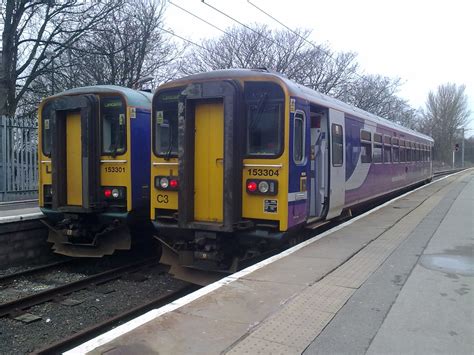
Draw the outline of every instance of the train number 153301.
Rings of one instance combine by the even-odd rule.
[[[105,172],[110,173],[124,173],[125,171],[125,167],[113,166],[109,166],[105,167]]]
[[[277,170],[270,169],[252,168],[254,169],[249,169],[248,172],[249,176],[279,176],[279,171]]]

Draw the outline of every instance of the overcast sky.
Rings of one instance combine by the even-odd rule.
[[[469,135],[474,135],[474,44],[472,38],[474,34],[474,0],[401,0],[393,1],[371,0],[252,0],[250,1],[291,28],[303,27],[312,30],[311,39],[317,43],[328,43],[333,50],[354,51],[358,53],[358,60],[364,73],[403,78],[404,84],[399,95],[407,100],[415,108],[423,107],[430,90],[435,90],[441,83],[452,82],[459,84],[465,84],[470,106],[472,112]],[[177,34],[195,41],[221,35],[219,31],[187,14],[169,3],[166,13],[166,24]],[[207,3],[246,24],[258,22],[267,24],[273,28],[284,29],[280,25],[256,9],[245,0],[206,0]],[[199,0],[170,0],[184,8],[222,28],[238,24],[204,4]]]

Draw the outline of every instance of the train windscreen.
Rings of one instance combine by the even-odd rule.
[[[113,156],[124,153],[126,149],[126,124],[125,105],[120,97],[103,97],[101,100],[101,114],[102,148],[102,154],[113,155]]]
[[[246,155],[250,157],[274,157],[278,156],[282,153],[283,131],[283,121],[284,93],[280,86],[275,83],[269,82],[247,82],[245,85],[245,98],[247,111],[246,120],[246,130],[247,136]]]
[[[156,103],[153,120],[154,132],[154,152],[157,156],[176,157],[178,152],[178,101],[181,90],[174,90],[165,92],[159,94]]]

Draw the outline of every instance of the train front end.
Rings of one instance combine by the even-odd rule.
[[[287,153],[288,131],[284,128],[287,124],[288,101],[283,86],[277,77],[251,71],[235,73],[225,71],[197,75],[164,85],[153,96],[152,113],[151,217],[157,233],[157,238],[162,242],[164,249],[174,254],[182,266],[207,270],[234,271],[281,241],[287,230],[288,182],[288,160]]]
[[[142,223],[149,218],[149,130],[151,97],[129,89],[112,86],[95,86],[70,90],[46,99],[39,106],[39,204],[42,211],[47,217],[44,221],[50,231],[48,241],[53,243],[54,252],[70,256],[83,257],[98,257],[111,254],[116,250],[130,249],[132,243],[131,230],[134,225]]]

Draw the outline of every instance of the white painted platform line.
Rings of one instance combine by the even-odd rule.
[[[21,215],[11,216],[6,216],[0,217],[0,224],[7,223],[18,222],[22,221],[29,220],[37,219],[45,217],[43,213],[39,212],[34,212],[36,213],[30,213]]]
[[[113,340],[137,328],[142,325],[159,317],[164,314],[168,313],[188,304],[197,299],[208,294],[217,289],[241,278],[297,251],[312,243],[329,235],[377,211],[393,202],[403,198],[419,190],[450,177],[467,171],[472,169],[468,169],[449,175],[447,175],[437,180],[410,191],[384,203],[356,217],[310,239],[269,258],[200,289],[169,304],[157,309],[152,310],[99,336],[84,343],[64,353],[66,355],[84,354]]]

